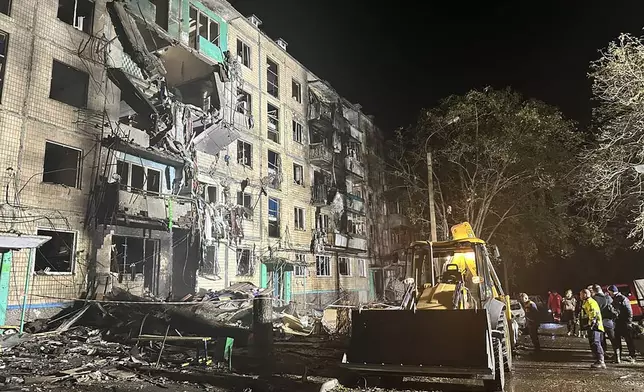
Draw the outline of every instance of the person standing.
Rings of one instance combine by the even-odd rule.
[[[630,362],[635,362],[636,352],[633,336],[631,328],[633,313],[629,299],[622,294],[615,285],[611,285],[608,289],[608,293],[613,299],[614,306],[617,310],[619,314],[615,322],[615,340],[617,344],[616,355],[616,364],[621,362],[621,351],[622,337],[625,341],[629,352],[629,357],[624,359]]]
[[[538,309],[536,304],[530,299],[526,293],[522,293],[519,295],[519,299],[523,306],[525,314],[526,322],[526,327],[528,330],[535,352],[540,352],[541,348],[540,343],[538,336],[539,321],[538,316]]]
[[[552,314],[553,318],[555,322],[560,322],[561,318],[561,304],[562,298],[555,289],[554,291],[549,292],[548,307]]]
[[[588,339],[591,350],[595,358],[595,362],[590,366],[595,369],[605,369],[606,367],[604,360],[604,351],[602,347],[602,343],[604,331],[602,320],[601,311],[598,304],[591,296],[590,290],[585,289],[580,292],[580,298],[582,302],[582,311],[588,324],[582,325],[582,328],[588,331]]]
[[[562,312],[562,321],[566,322],[567,328],[567,336],[576,335],[576,316],[575,312],[577,303],[576,298],[572,295],[572,290],[568,289],[565,293],[564,297],[561,304]]]
[[[614,353],[614,362],[616,362],[617,354],[617,343],[615,339],[615,334],[614,330],[615,326],[614,321],[617,317],[617,313],[612,304],[613,301],[611,297],[604,294],[602,288],[597,284],[592,285],[593,298],[598,304],[602,317],[602,321],[604,329],[604,335],[602,341],[602,347],[605,353],[607,352],[607,345],[606,338],[610,340]]]

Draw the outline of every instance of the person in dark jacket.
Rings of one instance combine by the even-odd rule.
[[[600,285],[594,284],[592,287],[592,297],[598,304],[601,311],[603,327],[605,332],[602,341],[602,347],[605,353],[607,352],[607,344],[606,339],[608,338],[611,342],[615,354],[614,361],[615,363],[617,360],[617,343],[615,337],[615,326],[614,322],[617,316],[610,310],[614,308],[612,302],[613,302],[612,298],[604,293]]]
[[[538,336],[539,321],[537,305],[532,301],[531,301],[526,293],[522,293],[519,295],[519,299],[523,306],[525,314],[526,324],[532,343],[536,352],[540,352],[540,344]]]
[[[632,307],[628,298],[621,294],[615,285],[611,285],[608,289],[608,293],[613,299],[614,307],[618,310],[619,314],[615,322],[615,340],[617,343],[616,357],[616,362],[620,364],[621,358],[621,343],[623,337],[626,342],[626,344],[629,351],[629,357],[624,359],[631,363],[635,361],[636,353],[634,341],[631,327],[633,315]]]

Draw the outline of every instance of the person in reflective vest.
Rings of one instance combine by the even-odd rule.
[[[590,366],[595,369],[605,369],[606,367],[604,360],[604,351],[602,347],[602,343],[604,331],[601,312],[598,304],[591,296],[590,290],[585,289],[580,292],[580,297],[583,302],[582,307],[582,311],[587,321],[582,327],[588,331],[588,339],[591,350],[595,358],[595,362]]]

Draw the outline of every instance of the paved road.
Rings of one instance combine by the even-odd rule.
[[[583,338],[567,337],[562,329],[547,325],[541,331],[540,338],[542,346],[542,353],[532,353],[528,337],[520,337],[526,341],[527,350],[520,351],[520,355],[515,359],[513,375],[507,380],[506,392],[623,392],[644,391],[644,357],[640,356],[637,364],[607,364],[607,370],[596,370],[589,368],[593,361],[587,341]],[[396,390],[375,388],[349,389],[338,388],[338,391],[368,391],[372,392],[417,391],[448,392],[462,391],[467,392],[481,391],[483,389],[475,382],[464,381],[458,384],[450,384],[431,382],[432,380],[407,380]],[[639,340],[640,345],[644,345],[644,341]]]

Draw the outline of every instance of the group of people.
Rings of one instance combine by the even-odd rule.
[[[607,348],[607,339],[610,340],[614,353],[613,362],[619,364],[622,360],[634,363],[636,355],[633,334],[631,328],[633,313],[629,299],[622,294],[615,285],[608,287],[608,293],[604,293],[600,285],[594,284],[580,291],[578,299],[574,296],[571,290],[567,290],[563,298],[555,290],[549,293],[548,308],[556,322],[564,321],[568,326],[567,336],[586,334],[595,360],[591,367],[597,369],[606,368],[605,359]],[[536,352],[541,350],[538,335],[538,329],[541,321],[538,315],[538,307],[525,293],[521,293],[519,298],[525,310],[526,326]],[[629,357],[622,357],[622,339],[626,341]]]

